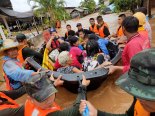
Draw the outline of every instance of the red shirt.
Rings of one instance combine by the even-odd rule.
[[[135,55],[145,49],[150,48],[149,41],[149,40],[146,35],[144,38],[144,32],[143,34],[139,33],[137,34],[131,38],[130,38],[125,47],[122,54],[122,57],[123,67],[124,65],[123,69],[123,73],[127,72],[130,68],[130,61],[134,55]]]
[[[78,58],[78,57],[82,55],[82,50],[77,47],[73,47],[71,48],[69,53],[72,59],[72,63],[71,66],[74,66],[81,69],[82,67],[83,66],[79,63]],[[54,65],[55,69],[57,69],[61,67],[63,67],[59,64],[58,60],[59,59],[57,59]]]

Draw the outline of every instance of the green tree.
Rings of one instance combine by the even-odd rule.
[[[82,2],[81,0],[80,6],[83,7],[88,8],[89,12],[89,13],[93,13],[95,10],[96,6],[96,2],[93,0],[83,0]]]
[[[99,0],[99,5],[104,5],[104,0]]]
[[[31,1],[35,1],[34,2],[39,4],[39,6],[35,6],[32,8],[35,9],[37,7],[39,7],[35,10],[34,10],[34,14],[37,16],[42,15],[47,18],[45,18],[45,23],[49,23],[49,25],[55,26],[55,22],[58,20],[64,20],[64,16],[66,18],[68,18],[69,15],[67,13],[65,9],[65,1],[63,0],[28,0],[29,4]]]
[[[133,11],[138,7],[141,5],[142,0],[110,0],[110,2],[115,4],[115,11],[124,11],[129,10]]]

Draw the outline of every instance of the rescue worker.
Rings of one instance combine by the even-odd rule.
[[[134,100],[131,106],[128,111],[127,110],[125,114],[113,114],[102,111],[96,110],[90,103],[86,101],[82,101],[80,105],[80,112],[82,113],[86,107],[86,104],[89,110],[89,115],[92,116],[155,116],[155,74],[154,70],[155,66],[155,61],[153,60],[152,60],[155,56],[155,49],[147,49],[137,54],[133,57],[131,61],[130,70],[119,78],[115,83],[119,86],[124,90],[133,96],[134,96]]]
[[[124,35],[127,37],[127,42],[124,49],[122,53],[122,60],[123,66],[110,66],[109,69],[109,73],[112,74],[117,70],[123,71],[121,72],[123,73],[127,72],[130,68],[130,61],[134,55],[135,55],[145,49],[151,48],[149,46],[149,42],[146,42],[146,38],[140,34],[138,33],[139,23],[138,19],[132,16],[128,16],[130,17],[126,17],[122,24],[123,30]]]
[[[9,116],[7,115],[14,116],[22,116],[21,111],[22,111],[21,108],[18,107],[20,106],[15,102],[17,101],[13,101],[20,97],[24,94],[25,94],[25,88],[23,87],[18,90],[4,91],[0,91],[0,115],[3,116]],[[18,112],[17,114],[17,111],[13,109],[17,109],[16,108],[20,108],[18,109],[19,114]]]
[[[95,23],[95,19],[94,18],[90,18],[89,20],[91,27],[90,25],[89,30],[93,32],[97,35],[99,35],[98,25],[96,24]]]
[[[65,34],[65,38],[64,38],[66,41],[69,35],[68,31],[69,32],[70,31],[74,31],[71,29],[71,25],[68,24],[66,27],[67,31]],[[75,31],[74,32],[75,34]]]
[[[125,14],[120,14],[118,17],[118,22],[119,26],[115,34],[114,32],[112,35],[109,35],[109,38],[114,37],[115,38],[119,38],[124,35],[123,33],[122,24],[123,20],[127,17],[126,16]]]
[[[148,31],[145,29],[146,21],[146,17],[143,13],[139,12],[138,12],[133,15],[133,16],[137,18],[139,21],[139,26],[138,30],[139,34],[143,36],[145,38],[145,42],[147,46],[149,43],[149,48],[151,46],[150,42],[149,35]]]
[[[10,39],[7,39],[3,41],[3,45],[0,49],[0,56],[4,56],[3,59],[3,63],[2,68],[3,66],[3,72],[6,83],[6,86],[8,90],[16,89],[20,89],[18,88],[22,87],[22,83],[27,81],[27,79],[34,75],[38,74],[38,72],[34,72],[33,70],[25,70],[22,65],[18,60],[17,58],[18,54],[18,50],[22,48],[22,45],[19,45],[18,42],[14,42],[14,41]]]
[[[21,33],[19,33],[18,35],[17,33],[16,40],[18,41],[19,45],[24,46],[22,47],[18,50],[18,56],[17,57],[21,64],[22,63],[23,64],[26,58],[31,57],[33,56],[36,60],[37,58],[38,63],[41,64],[42,64],[43,56],[41,53],[37,52],[34,50],[28,47],[27,39],[25,35]]]
[[[106,22],[104,22],[102,16],[99,16],[98,15],[97,20],[99,27],[99,35],[101,38],[105,38],[109,36],[110,34],[109,28]]]

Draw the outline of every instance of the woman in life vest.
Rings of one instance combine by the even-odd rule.
[[[155,116],[155,74],[154,70],[155,66],[155,61],[151,59],[155,57],[155,49],[148,49],[146,50],[141,52],[136,55],[132,58],[131,63],[130,70],[119,78],[116,82],[116,85],[120,86],[121,88],[127,92],[132,95],[136,98],[129,109],[125,114],[113,114],[105,112],[100,111],[95,108],[87,101],[82,101],[79,109],[81,113],[83,112],[87,105],[89,112],[92,116]]]
[[[56,94],[58,92],[51,82],[49,81],[51,81],[48,76],[47,73],[41,73],[40,75],[34,76],[30,79],[29,78],[29,82],[25,83],[24,87],[26,88],[27,93],[29,96],[26,102],[24,108],[25,106],[24,116],[33,116],[31,115],[40,116],[79,116],[79,114],[78,110],[80,101],[83,97],[85,95],[85,91],[84,88],[89,85],[90,81],[85,79],[83,76],[82,87],[80,87],[78,96],[74,105],[70,108],[68,108],[64,110],[61,109],[59,105],[55,102]]]
[[[3,41],[3,45],[0,49],[0,56],[4,56],[3,59],[3,72],[4,78],[6,82],[6,86],[8,90],[16,89],[20,89],[18,88],[22,87],[22,83],[27,81],[27,79],[34,75],[38,74],[38,72],[34,72],[33,70],[27,70],[23,68],[22,64],[18,61],[17,57],[18,55],[18,51],[22,46],[23,45],[19,45],[18,42],[14,42],[14,41],[10,39],[7,39]]]

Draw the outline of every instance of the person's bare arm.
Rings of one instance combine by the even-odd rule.
[[[84,71],[79,70],[79,69],[75,67],[72,69],[74,73],[80,73]]]

